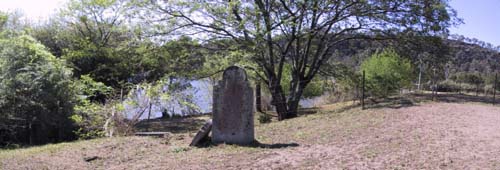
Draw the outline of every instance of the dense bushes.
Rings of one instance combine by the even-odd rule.
[[[94,81],[90,76],[84,75],[79,79],[74,81],[73,88],[75,89],[78,96],[77,104],[75,107],[75,111],[71,118],[71,119],[77,126],[75,133],[79,139],[88,139],[100,137],[105,136],[105,125],[109,118],[112,112],[111,107],[105,105],[105,103],[113,103],[109,101],[107,102],[102,99],[109,98],[112,94],[112,88],[104,85],[103,83]]]
[[[473,81],[464,81],[464,79],[457,79],[456,75],[454,75],[451,79],[442,81],[437,84],[437,91],[440,92],[458,92],[463,93],[461,92],[469,93],[474,92],[472,93],[477,93],[492,94],[494,89],[494,79],[493,81],[487,80],[485,81],[486,78],[481,76],[463,76],[466,77],[475,77],[468,80],[475,80]],[[500,86],[497,86],[497,91],[499,91]],[[459,81],[461,82],[457,82],[457,80]]]
[[[383,50],[385,51],[375,53],[369,58],[362,62],[361,68],[365,71],[366,77],[366,85],[368,90],[375,96],[381,97],[385,97],[395,92],[401,88],[410,86],[411,84],[412,67],[410,61],[399,56],[394,50],[390,49]]]
[[[450,80],[446,80],[446,81],[439,82],[437,85],[437,91],[442,92],[458,92],[462,89],[461,84],[459,84],[454,81]]]
[[[39,43],[29,36],[23,35],[0,39],[0,135],[0,145],[5,145],[11,143],[37,144],[51,142],[55,142],[73,138],[73,125],[69,117],[73,111],[73,107],[75,98],[71,84],[71,70],[67,68],[62,60],[56,58],[46,50],[44,46]]]

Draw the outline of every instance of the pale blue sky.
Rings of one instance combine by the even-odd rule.
[[[451,28],[451,32],[462,35],[472,38],[476,38],[483,41],[488,42],[496,46],[500,46],[500,0],[451,0],[451,6],[457,11],[460,18],[463,18],[465,23],[461,25],[457,28]]]
[[[451,33],[463,35],[467,37],[474,38],[491,43],[496,46],[500,46],[500,0],[451,0],[451,6],[457,10],[459,17],[463,18],[465,23],[457,27],[451,29]],[[67,0],[0,0],[0,10],[7,10],[22,9],[28,18],[35,20],[38,18],[45,18],[52,13]]]

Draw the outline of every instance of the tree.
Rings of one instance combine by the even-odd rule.
[[[445,40],[438,36],[432,36],[412,35],[410,36],[403,37],[394,42],[397,44],[393,45],[397,50],[398,54],[400,54],[410,59],[413,64],[418,66],[418,79],[417,77],[418,90],[421,90],[421,85],[424,80],[431,80],[432,86],[436,86],[436,84],[440,78],[445,79],[449,73],[448,67],[445,67],[449,64],[451,57],[451,51],[450,45],[445,43]]]
[[[3,142],[16,142],[30,144],[37,144],[67,140],[72,138],[72,124],[68,117],[72,114],[73,108],[74,94],[71,88],[71,70],[66,66],[62,60],[57,59],[46,50],[44,46],[39,43],[29,36],[23,35],[0,39],[0,114],[0,131],[2,131],[0,139],[7,139],[7,141],[0,141],[0,145],[6,144]]]
[[[407,87],[411,86],[411,79],[413,70],[410,61],[399,56],[394,50],[390,49],[385,50],[374,54],[369,58],[364,61],[361,66],[361,69],[366,72],[366,81],[368,86],[368,90],[378,97],[386,97],[392,93],[403,87]]]
[[[137,84],[145,82],[153,82],[160,79],[166,74],[178,76],[193,76],[189,74],[201,66],[203,60],[198,51],[193,49],[198,46],[198,42],[188,37],[177,37],[167,42],[154,40],[143,35],[142,26],[135,22],[129,20],[128,13],[132,7],[129,0],[70,0],[59,13],[46,22],[32,27],[31,35],[40,40],[57,57],[64,58],[74,70],[74,77],[78,79],[82,76],[87,75],[94,80],[116,89],[125,89],[126,94],[130,84]]]
[[[57,19],[60,23],[51,23],[41,30],[36,37],[43,37],[44,29],[48,29],[48,32],[55,33],[51,31],[55,27],[59,27],[65,30],[58,34],[60,40],[64,42],[62,52],[62,57],[68,61],[75,70],[75,77],[79,77],[82,75],[89,75],[98,82],[102,82],[109,86],[116,88],[121,87],[125,80],[131,77],[130,60],[135,56],[133,53],[137,43],[134,43],[137,38],[133,32],[133,28],[127,28],[126,23],[125,13],[128,7],[125,0],[71,0],[60,13]],[[53,51],[59,51],[56,47]],[[48,42],[44,39],[43,42]]]
[[[137,1],[148,13],[142,12],[141,19],[147,19],[147,23],[152,23],[157,35],[174,34],[198,34],[200,38],[206,41],[225,39],[231,39],[233,45],[231,49],[240,49],[252,54],[251,60],[259,66],[255,71],[266,84],[270,91],[280,120],[296,116],[299,102],[306,87],[318,73],[324,63],[330,59],[331,53],[338,43],[359,38],[365,38],[367,33],[396,32],[407,30],[417,32],[437,34],[446,31],[449,26],[458,23],[455,12],[450,8],[446,0],[426,0],[422,1],[394,0],[339,0],[289,1],[285,0],[275,1],[260,0],[248,1],[223,1],[219,0],[207,1],[188,0],[184,1]],[[282,77],[286,63],[292,67],[290,85],[289,89],[283,89]],[[283,91],[288,90],[288,95]]]

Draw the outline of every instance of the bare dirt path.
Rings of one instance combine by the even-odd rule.
[[[170,169],[500,169],[500,107],[483,104],[429,103],[409,107],[370,109],[362,111],[356,108],[340,113],[333,113],[325,109],[320,113],[304,116],[290,120],[256,126],[256,136],[265,148],[257,147],[242,147],[227,145],[222,145],[205,148],[192,148],[186,147],[191,139],[189,135],[175,136],[169,144],[163,144],[162,139],[130,137],[126,138],[100,140],[92,142],[85,141],[75,146],[68,147],[7,158],[0,159],[0,169],[20,169]],[[99,156],[96,161],[86,162],[81,158],[94,155]]]
[[[360,115],[353,119],[352,124],[361,127],[346,131],[340,127],[333,127],[331,133],[335,133],[335,128],[343,135],[322,144],[292,148],[273,153],[259,162],[259,166],[266,164],[270,167],[288,167],[306,169],[500,169],[500,108],[482,105],[435,103],[398,109],[381,109],[368,111],[370,115]],[[349,125],[343,127],[349,128]]]

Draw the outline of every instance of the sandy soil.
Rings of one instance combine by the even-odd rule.
[[[228,145],[213,146],[205,148],[192,148],[187,146],[193,133],[175,134],[170,140],[154,138],[132,137],[88,141],[37,150],[13,152],[11,156],[0,157],[0,169],[500,169],[500,108],[484,104],[428,103],[419,105],[396,108],[384,108],[361,110],[356,108],[338,113],[326,111],[289,120],[256,126],[256,138],[263,144],[253,147],[243,147]],[[97,156],[97,160],[86,162],[83,158]]]
[[[277,168],[284,167],[311,169],[500,169],[500,109],[488,106],[457,104],[425,104],[427,105],[398,109],[381,109],[368,114],[374,114],[372,120],[382,123],[367,123],[365,127],[353,130],[351,134],[332,140],[328,144],[323,144],[299,147],[276,152],[268,158],[263,159],[258,162],[259,166],[266,165]]]

